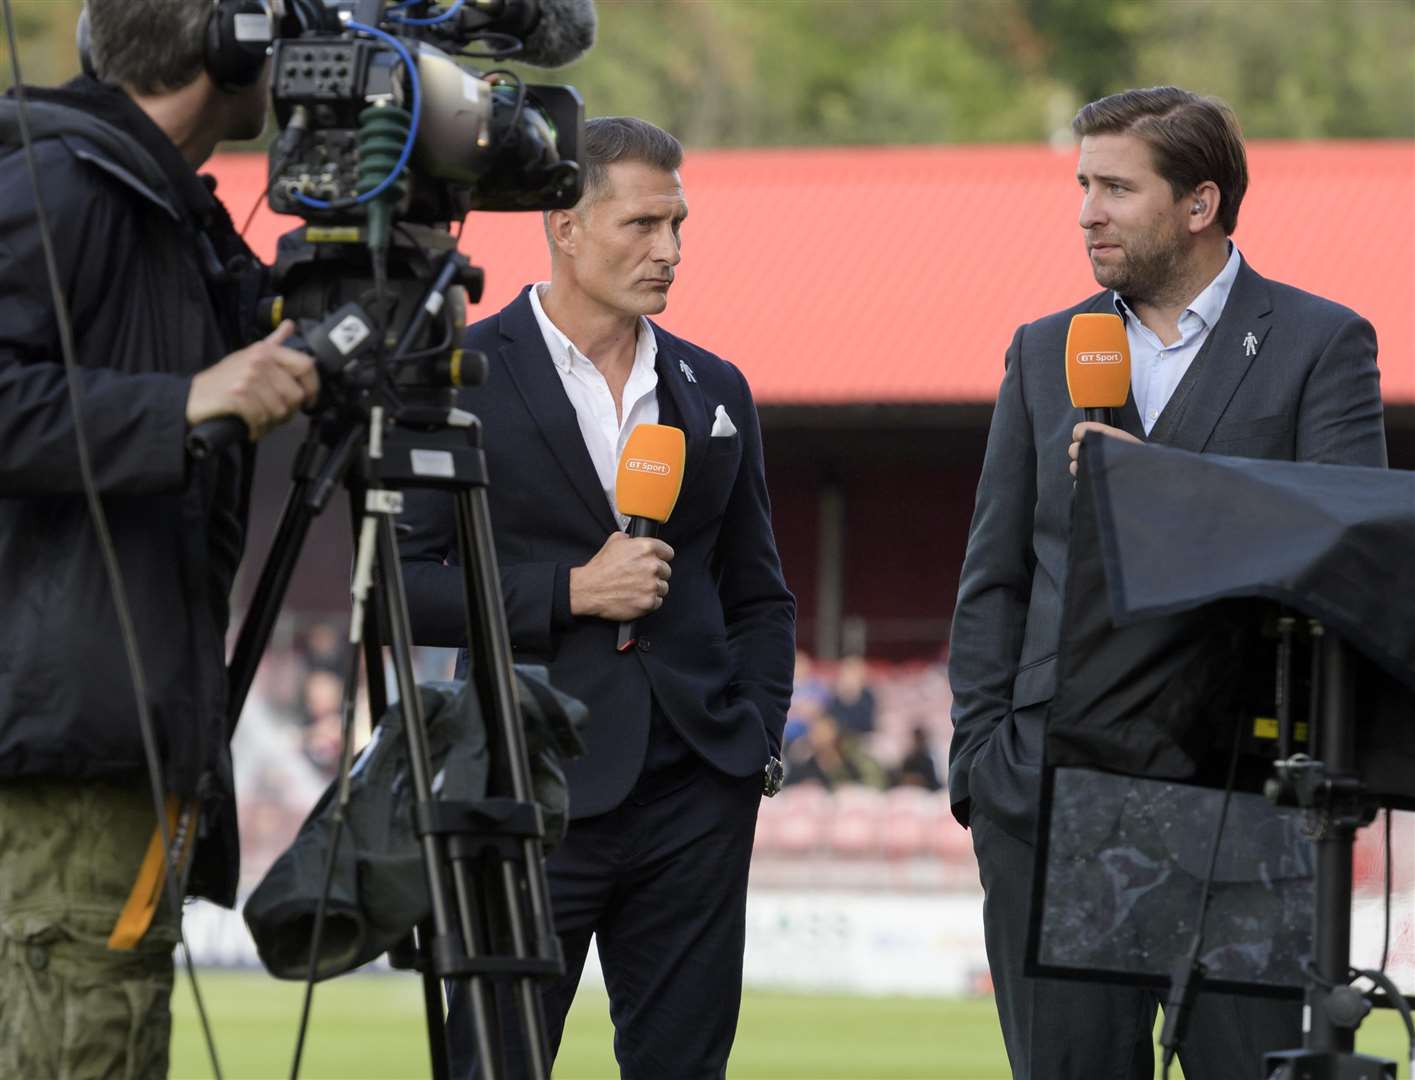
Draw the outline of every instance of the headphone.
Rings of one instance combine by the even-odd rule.
[[[257,81],[263,71],[272,37],[270,6],[265,0],[212,0],[212,8],[206,31],[203,59],[205,69],[217,86],[225,91],[234,92]],[[76,28],[76,44],[84,74],[100,79],[91,57],[89,12],[85,3]]]
[[[1191,214],[1199,214],[1203,212],[1205,208],[1205,203],[1201,200],[1196,202],[1191,209]]]

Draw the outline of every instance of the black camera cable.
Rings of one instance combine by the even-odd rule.
[[[484,78],[489,80],[494,76],[499,76],[513,84],[516,89],[516,97],[513,110],[504,130],[500,140],[504,143],[516,138],[519,124],[528,97],[528,87],[519,74],[509,69],[494,69],[485,73]]]
[[[1411,1076],[1415,1076],[1415,1020],[1410,1005],[1397,986],[1383,970],[1374,970],[1351,968],[1348,973],[1349,979],[1353,980],[1364,977],[1383,991],[1390,1006],[1398,1012],[1404,1024],[1407,1035],[1407,1059]],[[1369,1008],[1369,1004],[1362,1007]]]
[[[297,1080],[311,1012],[314,987],[318,977],[319,946],[322,940],[328,899],[345,821],[353,759],[354,714],[361,655],[359,644],[361,633],[356,614],[351,620],[349,657],[346,669],[341,712],[341,743],[336,782],[338,789],[332,832],[325,864],[321,891],[316,906],[311,935],[309,959],[296,1044],[291,1065],[290,1080]]]
[[[239,235],[244,239],[261,205],[268,197],[275,179],[294,155],[301,149],[308,134],[309,114],[306,106],[297,106],[292,112],[289,121],[272,146],[271,164],[268,169],[266,185],[252,206]]]
[[[1388,966],[1391,938],[1392,892],[1392,810],[1387,806],[1383,812],[1384,826],[1384,876],[1383,889],[1384,899],[1383,942],[1379,972],[1385,975]]]
[[[494,31],[486,31],[475,34],[472,40],[483,43],[490,51],[486,52],[458,51],[456,55],[463,58],[477,60],[493,60],[498,61],[512,59],[524,52],[524,44],[513,35]]]
[[[20,135],[35,202],[36,225],[40,235],[65,371],[82,486],[107,576],[134,690],[136,710],[157,822],[166,861],[164,887],[175,916],[181,948],[208,1054],[217,1080],[222,1076],[212,1033],[182,925],[182,892],[166,807],[165,787],[148,700],[147,685],[125,585],[94,476],[82,415],[82,392],[79,382],[72,323],[59,274],[51,230],[42,195],[34,144],[28,120],[28,104],[21,71],[11,0],[0,0],[4,12]]]

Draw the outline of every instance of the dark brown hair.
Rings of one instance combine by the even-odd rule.
[[[1087,104],[1077,114],[1071,126],[1078,137],[1105,134],[1133,134],[1150,146],[1156,171],[1170,184],[1175,200],[1183,198],[1204,181],[1212,181],[1220,191],[1219,221],[1226,235],[1235,232],[1239,208],[1248,184],[1246,154],[1237,118],[1229,106],[1217,98],[1201,96],[1174,86],[1127,90]]]
[[[581,158],[585,172],[581,206],[588,205],[604,193],[609,165],[622,161],[641,163],[666,172],[676,171],[683,161],[683,146],[673,135],[638,117],[594,117],[586,122]]]

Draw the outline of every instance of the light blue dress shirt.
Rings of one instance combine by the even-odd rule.
[[[1189,305],[1178,320],[1179,340],[1166,347],[1156,334],[1143,324],[1118,293],[1113,294],[1114,304],[1125,325],[1131,356],[1132,393],[1146,434],[1150,431],[1222,313],[1239,269],[1241,255],[1230,241],[1230,255],[1224,267],[1213,280]]]

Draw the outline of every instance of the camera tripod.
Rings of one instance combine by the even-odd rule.
[[[439,1080],[449,1075],[442,988],[447,981],[465,982],[482,1077],[498,1080],[508,1077],[493,991],[495,982],[514,983],[530,1078],[549,1078],[550,1058],[538,980],[563,973],[563,960],[552,920],[542,847],[543,824],[533,797],[486,493],[487,476],[478,420],[454,407],[455,390],[420,388],[412,392],[349,395],[365,404],[315,416],[295,460],[293,483],[231,661],[228,735],[233,732],[311,522],[341,485],[348,489],[357,547],[350,643],[363,644],[372,716],[379,717],[386,703],[379,629],[386,626],[407,734],[415,819],[431,902],[431,920],[393,958],[396,966],[410,950],[422,974],[431,1063]],[[486,803],[455,803],[434,799],[427,729],[413,671],[410,622],[400,566],[395,522],[405,487],[444,489],[454,497],[467,617],[470,675],[488,731],[491,769]],[[429,305],[424,301],[402,334],[390,369],[416,340]],[[349,340],[350,305],[331,316],[317,332]],[[445,289],[461,256],[451,252],[424,299]],[[483,368],[460,376],[461,385],[475,385],[485,372]]]
[[[1384,1004],[1401,1010],[1409,1025],[1411,1012],[1393,984],[1381,972],[1354,972],[1349,965],[1353,878],[1352,861],[1355,833],[1375,817],[1376,800],[1358,776],[1356,697],[1352,654],[1341,638],[1312,620],[1314,746],[1321,760],[1289,752],[1292,744],[1291,693],[1284,693],[1279,703],[1279,757],[1276,777],[1268,783],[1267,794],[1274,801],[1291,802],[1319,815],[1322,825],[1315,840],[1316,854],[1313,961],[1309,967],[1304,1016],[1304,1048],[1273,1053],[1265,1056],[1264,1077],[1268,1080],[1396,1080],[1396,1063],[1355,1052],[1355,1032],[1370,1006],[1365,997],[1348,984],[1360,973],[1383,985]],[[1278,679],[1290,685],[1290,641],[1292,620],[1288,619]]]

